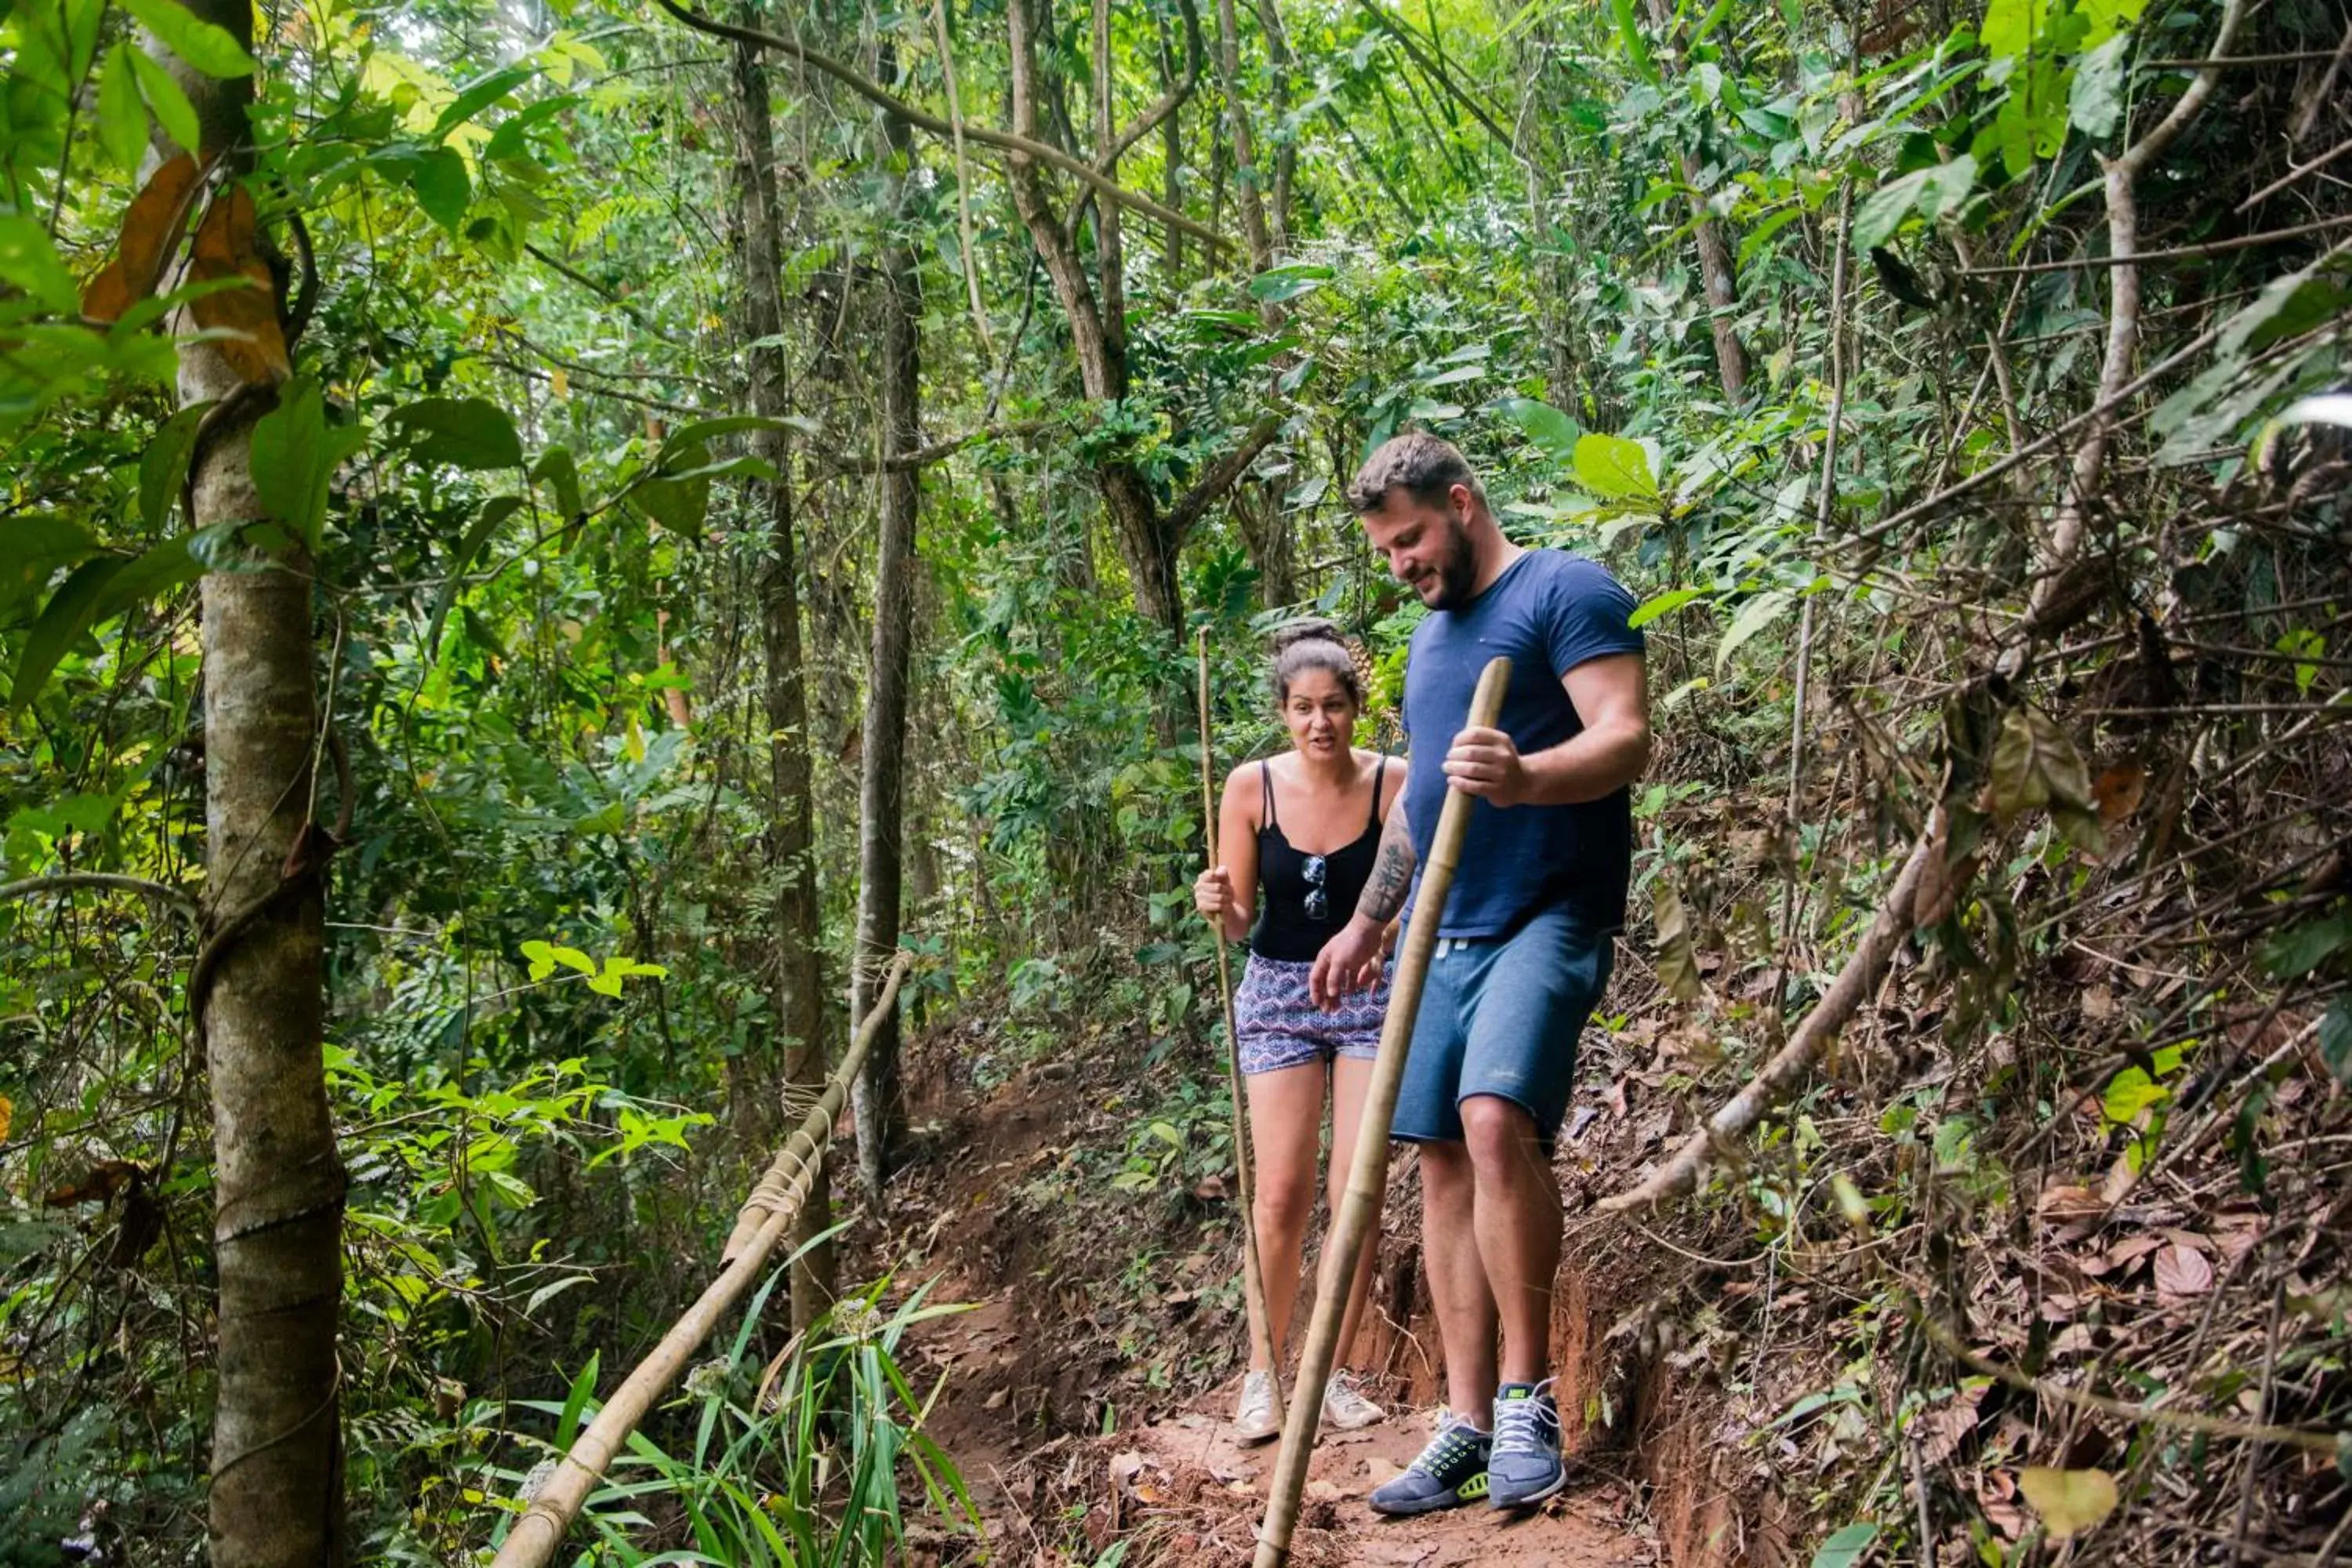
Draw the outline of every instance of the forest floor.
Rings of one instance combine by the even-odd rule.
[[[1063,1061],[1027,1068],[982,1094],[968,1080],[982,1036],[970,1028],[910,1051],[910,1088],[922,1144],[892,1192],[888,1260],[905,1287],[969,1309],[917,1325],[902,1357],[919,1390],[940,1389],[925,1429],[957,1463],[985,1525],[992,1561],[1035,1565],[1106,1563],[1202,1565],[1247,1562],[1277,1445],[1237,1446],[1226,1420],[1237,1386],[1238,1317],[1221,1197],[1138,1201],[1093,1179],[1133,1121],[1133,1073],[1097,1055],[1084,1073]],[[1599,1470],[1575,1470],[1570,1490],[1541,1511],[1513,1519],[1480,1508],[1406,1521],[1380,1519],[1361,1497],[1405,1466],[1426,1439],[1433,1416],[1425,1377],[1374,1383],[1391,1417],[1367,1431],[1325,1435],[1315,1455],[1293,1555],[1300,1564],[1365,1563],[1431,1568],[1475,1563],[1593,1568],[1659,1564],[1662,1552],[1636,1490]],[[958,1554],[944,1538],[934,1543],[944,1561]]]

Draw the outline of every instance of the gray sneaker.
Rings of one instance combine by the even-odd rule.
[[[1505,1384],[1498,1389],[1495,1403],[1495,1429],[1490,1464],[1491,1477],[1490,1507],[1500,1510],[1531,1508],[1562,1490],[1566,1478],[1560,1453],[1560,1426],[1549,1378],[1538,1384]]]
[[[1373,1511],[1389,1515],[1415,1515],[1475,1502],[1487,1494],[1490,1437],[1448,1410],[1444,1412],[1431,1441],[1405,1471],[1374,1490],[1368,1500]]]

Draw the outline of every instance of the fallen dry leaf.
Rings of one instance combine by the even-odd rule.
[[[115,258],[92,279],[83,296],[82,314],[95,320],[112,323],[138,301],[152,295],[169,254],[175,249],[185,229],[199,186],[199,172],[193,158],[184,152],[160,165],[126,210]]]
[[[2155,1279],[2160,1298],[2182,1298],[2200,1295],[2210,1289],[2214,1279],[2212,1267],[2200,1252],[2176,1242],[2157,1252],[2154,1266]]]
[[[2019,1473],[2018,1487],[2042,1520],[2053,1540],[2063,1540],[2094,1527],[2113,1512],[2119,1500],[2115,1478],[2102,1469],[2060,1469],[2029,1466]]]

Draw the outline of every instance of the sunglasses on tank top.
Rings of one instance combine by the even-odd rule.
[[[1319,923],[1329,921],[1329,903],[1326,889],[1327,866],[1325,856],[1318,854],[1305,857],[1301,876],[1309,888],[1304,899],[1304,911],[1307,918]]]

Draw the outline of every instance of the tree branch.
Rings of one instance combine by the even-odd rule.
[[[1476,120],[1501,146],[1516,159],[1524,162],[1524,156],[1512,139],[1466,90],[1457,85],[1441,64],[1423,53],[1416,39],[1375,0],[1359,0],[1362,9],[1384,31],[1396,39],[1419,68]]]
[[[1187,73],[1181,80],[1174,83],[1127,130],[1118,134],[1097,156],[1097,167],[1107,174],[1126,153],[1180,107],[1194,91],[1200,79],[1203,53],[1199,22],[1192,0],[1179,0],[1187,38]]]
[[[663,9],[690,27],[711,36],[782,52],[837,80],[875,105],[936,136],[953,139],[957,128],[895,96],[854,69],[787,37],[706,17],[676,0],[656,0]],[[1103,196],[1220,248],[1229,247],[1230,242],[1213,229],[1121,185],[1088,163],[1043,142],[968,122],[961,128],[964,138],[1048,163],[1090,185]]]
[[[0,904],[44,892],[82,889],[102,889],[137,893],[170,910],[193,923],[199,914],[197,902],[191,895],[165,884],[132,876],[100,873],[68,873],[26,879],[0,885]]]
[[[1716,1143],[1743,1137],[1809,1073],[1817,1058],[1841,1033],[1879,982],[1898,946],[1913,931],[1913,913],[1929,858],[1940,854],[1945,841],[1940,805],[1919,836],[1879,911],[1830,987],[1803,1019],[1785,1045],[1748,1084],[1705,1121],[1655,1172],[1633,1187],[1603,1200],[1598,1206],[1604,1214],[1658,1205],[1693,1191]]]
[[[1271,413],[1262,416],[1249,429],[1239,446],[1221,458],[1166,514],[1165,522],[1172,539],[1180,542],[1202,514],[1222,497],[1254,462],[1277,433],[1283,422],[1281,416]]]

